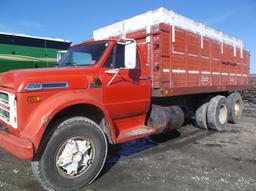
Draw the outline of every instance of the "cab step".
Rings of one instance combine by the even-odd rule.
[[[156,129],[153,128],[148,126],[137,126],[131,129],[126,129],[122,131],[121,132],[117,138],[117,141],[118,143],[123,142],[134,139],[142,137],[153,134],[156,132]]]

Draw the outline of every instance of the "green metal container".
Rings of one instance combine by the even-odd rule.
[[[57,57],[60,56],[59,52],[63,53],[63,51],[67,50],[71,43],[72,42],[61,39],[56,39],[30,36],[26,35],[5,33],[0,32],[0,72],[4,72],[12,69],[27,68],[32,68],[53,67],[57,62]]]

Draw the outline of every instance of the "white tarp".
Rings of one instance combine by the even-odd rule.
[[[203,24],[190,19],[176,13],[170,10],[164,8],[160,8],[155,10],[149,11],[143,14],[127,19],[113,24],[96,30],[92,33],[95,40],[99,40],[106,39],[110,37],[119,36],[124,38],[126,33],[132,32],[141,29],[146,28],[147,32],[150,33],[150,26],[155,24],[164,23],[173,25],[193,32],[201,35],[202,36],[206,36],[218,41],[234,46],[234,49],[238,48],[243,49],[243,44],[242,40],[240,40],[225,34],[212,28],[208,27]]]

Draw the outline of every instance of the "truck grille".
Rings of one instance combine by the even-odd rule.
[[[0,108],[0,118],[3,118],[5,120],[3,121],[8,121],[8,123],[10,119],[10,115],[9,111],[6,110],[2,108]]]
[[[8,104],[9,102],[8,94],[3,92],[0,92],[0,102],[5,103],[3,104]]]
[[[16,102],[16,96],[13,94],[8,92],[2,91],[0,91],[0,120],[6,123],[15,128],[17,128],[17,119]]]
[[[0,92],[0,119],[1,119],[6,122],[9,122],[10,118],[9,103],[9,97],[8,93],[2,92]]]

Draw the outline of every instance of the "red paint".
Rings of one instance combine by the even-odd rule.
[[[0,132],[0,147],[2,147],[13,155],[22,159],[28,160],[33,158],[34,152],[33,145],[30,141],[23,138],[18,137],[6,132]]]
[[[151,68],[149,74],[152,78],[152,95],[155,96],[161,97],[165,96],[161,93],[163,89],[169,89],[172,93],[167,96],[201,93],[202,89],[206,92],[227,91],[232,91],[234,86],[240,86],[241,89],[249,87],[249,63],[250,55],[248,51],[243,50],[243,58],[240,58],[240,49],[236,48],[236,55],[235,57],[233,51],[233,46],[224,43],[223,54],[221,54],[221,43],[207,37],[203,37],[203,48],[201,49],[201,36],[177,27],[175,27],[175,43],[171,43],[172,30],[172,26],[165,24],[158,24],[151,27],[151,34],[150,32],[151,41],[149,45],[145,46],[147,34],[146,33],[146,29],[127,34],[127,38],[134,38],[140,42],[139,46],[144,53],[144,57],[147,63]],[[178,73],[172,72],[172,69],[185,70],[187,73]],[[198,71],[198,73],[190,73],[187,71]],[[169,69],[169,72],[163,72],[164,69]],[[227,73],[229,75],[221,75],[221,73]],[[213,73],[220,73],[219,75],[213,75]]]
[[[249,87],[249,61],[250,57],[249,53],[245,50],[243,60],[238,56],[234,57],[232,47],[228,45],[224,45],[224,54],[222,55],[220,51],[220,44],[212,39],[204,38],[204,49],[200,48],[200,36],[176,27],[176,41],[173,45],[171,41],[171,26],[164,24],[152,26],[150,35],[151,41],[148,45],[146,42],[146,30],[141,30],[128,34],[127,37],[136,39],[138,45],[139,61],[135,69],[131,70],[121,70],[120,73],[108,87],[108,84],[114,75],[104,72],[110,68],[104,68],[104,63],[116,42],[115,40],[109,40],[110,45],[105,53],[100,60],[97,65],[91,66],[72,67],[45,69],[38,69],[16,70],[0,74],[0,90],[15,93],[17,98],[18,122],[18,127],[17,131],[0,120],[1,124],[8,127],[9,132],[0,132],[0,145],[8,151],[18,157],[25,159],[32,159],[34,153],[36,153],[45,131],[54,116],[64,109],[77,104],[92,105],[101,110],[104,114],[109,124],[113,142],[117,143],[144,136],[155,132],[154,129],[145,126],[147,114],[149,110],[152,96],[162,97],[178,95],[240,90],[245,89]],[[68,88],[62,89],[53,89],[29,91],[25,89],[26,84],[32,82],[68,82]],[[41,100],[39,103],[29,103],[27,100],[28,96],[40,96]],[[213,75],[213,72],[218,73],[231,73],[236,75],[234,76]],[[181,72],[177,73],[172,72],[173,68],[180,71],[198,71],[198,73]],[[97,88],[90,86],[98,81],[101,82],[101,86]],[[202,71],[209,71],[203,75]],[[82,44],[94,42],[88,41]],[[236,55],[240,55],[239,50]]]

